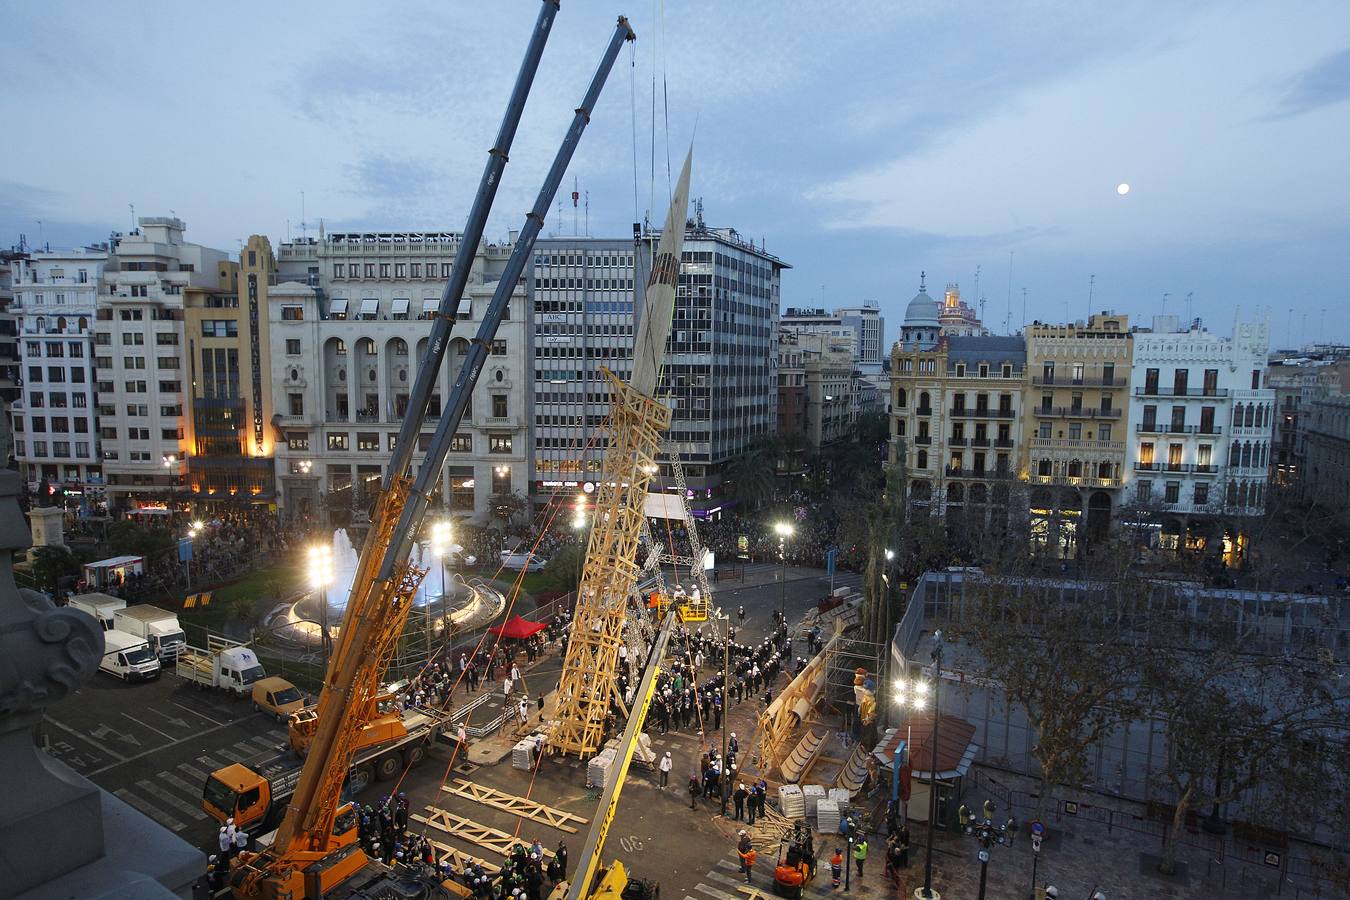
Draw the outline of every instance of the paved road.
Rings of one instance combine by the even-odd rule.
[[[47,712],[40,739],[48,752],[193,844],[207,849],[213,843],[216,827],[199,804],[207,773],[224,765],[272,749],[285,742],[285,729],[269,716],[253,712],[250,703],[219,693],[194,690],[169,673],[154,682],[130,685],[101,672],[72,697]]]

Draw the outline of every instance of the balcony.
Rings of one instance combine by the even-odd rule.
[[[931,435],[918,435],[913,438],[914,443],[918,445],[922,445],[926,446],[931,444],[932,440]]]
[[[1117,478],[1105,478],[1094,476],[1071,476],[1070,475],[1033,475],[1029,476],[1029,483],[1037,485],[1057,485],[1094,488],[1121,488],[1121,480]]]
[[[1076,378],[1052,376],[1032,376],[1032,384],[1036,386],[1063,386],[1086,387],[1124,387],[1126,383],[1126,378],[1114,378],[1094,377]]]
[[[1035,414],[1042,417],[1059,418],[1114,419],[1120,419],[1123,410],[1115,408],[1105,409],[1097,407],[1054,407],[1040,406],[1035,408]]]
[[[1218,469],[1217,465],[1211,464],[1195,464],[1191,470],[1197,474],[1210,475],[1218,475]]]
[[[1014,446],[1014,441],[1010,438],[1005,439],[1003,438],[999,438],[994,441],[994,447],[1000,449],[1012,449]]]
[[[948,441],[948,446],[959,447],[963,447],[967,445],[967,439],[964,437],[960,437],[952,436]]]
[[[379,422],[379,417],[377,413],[366,410],[358,410],[355,416],[356,423],[374,424]]]
[[[1180,398],[1216,398],[1227,397],[1230,393],[1229,389],[1223,388],[1190,388],[1178,390],[1174,387],[1152,387],[1144,386],[1134,388],[1134,396],[1147,397]]]
[[[974,418],[997,418],[1012,419],[1016,415],[1012,409],[992,409],[985,407],[968,408],[964,407],[951,407],[950,412],[951,417]]]
[[[515,415],[508,415],[499,417],[489,416],[483,417],[478,424],[479,427],[493,429],[517,429],[521,427],[519,417]]]
[[[975,447],[986,448],[990,446],[990,441],[987,437],[983,438],[977,437],[969,440],[970,446]]]
[[[1038,450],[1058,450],[1079,452],[1122,453],[1124,449],[1124,442],[1118,441],[1105,441],[1090,439],[1061,439],[1032,437],[1032,448]]]
[[[1222,434],[1222,427],[1217,425],[1208,426],[1194,425],[1178,425],[1154,422],[1150,423],[1146,422],[1136,425],[1136,433],[1147,434],[1194,434],[1216,436]]]
[[[921,416],[932,416],[932,407],[921,407],[916,410],[916,415]]]
[[[351,422],[347,413],[338,413],[331,411],[325,413],[324,422],[330,424],[345,424]]]

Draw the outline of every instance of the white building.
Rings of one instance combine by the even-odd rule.
[[[185,224],[178,218],[142,217],[138,229],[117,239],[101,280],[95,336],[94,366],[98,383],[98,411],[101,455],[109,502],[115,507],[163,503],[185,488],[191,433],[191,371],[185,361],[189,339],[184,326],[184,288],[194,287],[210,289],[230,287],[236,271],[226,252],[184,241]]]
[[[43,482],[61,484],[70,500],[87,495],[94,503],[102,500],[103,479],[95,420],[95,379],[91,368],[97,289],[109,255],[105,246],[66,251],[38,251],[13,263],[11,310],[18,318],[23,395],[13,406],[15,457],[32,491]]]
[[[882,375],[884,355],[883,350],[884,320],[876,303],[869,301],[860,306],[837,308],[832,313],[822,309],[788,308],[781,317],[780,324],[782,331],[789,333],[809,333],[850,339],[855,359],[855,369],[864,376],[874,381]],[[882,394],[886,390],[883,383]]]
[[[267,292],[276,429],[284,436],[275,445],[280,504],[285,514],[302,515],[325,511],[332,517],[367,501],[385,471],[427,343],[431,322],[460,243],[459,233],[355,232],[281,244],[277,257],[278,272]],[[525,278],[515,290],[454,441],[440,488],[443,505],[457,516],[481,525],[490,521],[492,496],[523,493],[528,484],[527,436],[531,413],[527,360],[531,357]],[[511,245],[486,243],[480,246],[419,440],[420,450],[428,445],[454,381],[511,252]]]
[[[1174,546],[1183,536],[1201,537],[1208,518],[1259,515],[1264,507],[1275,399],[1273,390],[1262,386],[1268,348],[1268,326],[1263,323],[1238,324],[1234,338],[1219,337],[1203,329],[1197,320],[1188,330],[1178,328],[1175,317],[1158,317],[1152,330],[1135,330],[1128,436],[1126,504],[1162,513],[1162,544]]]

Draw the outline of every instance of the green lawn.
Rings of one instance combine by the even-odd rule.
[[[252,617],[258,614],[260,605],[265,601],[269,603],[287,595],[299,585],[301,574],[294,566],[284,565],[256,570],[233,582],[214,590],[211,604],[206,607],[183,610],[180,614],[180,621],[184,627],[189,643],[195,646],[204,646],[206,632],[223,635],[226,622],[232,618]]]

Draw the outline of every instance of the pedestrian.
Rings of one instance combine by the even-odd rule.
[[[728,748],[729,754],[736,754],[739,750],[739,746],[737,736],[735,732],[731,732],[729,736]]]
[[[757,855],[747,831],[743,829],[739,833],[740,839],[737,849],[741,864],[741,870],[745,875],[746,884],[752,883],[752,871]]]
[[[668,783],[669,774],[673,767],[672,757],[670,752],[666,751],[658,764],[659,774],[659,788],[664,790]]]
[[[235,855],[246,850],[249,844],[249,835],[244,829],[238,829],[233,836],[234,851]]]
[[[741,626],[743,627],[746,615],[745,609],[743,605],[740,605],[738,609],[738,616]]]
[[[529,704],[527,699],[523,697],[519,700],[518,707],[518,715],[521,728],[523,729],[528,726],[529,712]]]
[[[513,679],[508,675],[503,678],[503,689],[504,697],[508,701],[513,688]]]
[[[690,796],[691,810],[696,808],[696,802],[702,791],[702,787],[697,773],[693,773],[690,777],[688,785],[688,789]]]
[[[229,858],[232,854],[233,848],[233,837],[229,834],[226,826],[221,826],[219,830],[218,839],[218,843],[220,854],[224,859],[224,862],[227,866]]]
[[[857,875],[860,880],[863,876],[864,872],[864,863],[867,857],[869,848],[865,835],[860,834],[854,843],[852,852],[857,871]]]
[[[908,868],[909,864],[909,850],[911,839],[909,830],[907,824],[902,824],[897,836],[897,843],[900,849],[900,854],[899,863],[902,868]]]
[[[840,886],[843,869],[843,859],[840,847],[835,849],[831,858],[830,863],[832,882],[832,887],[837,888]]]
[[[457,725],[456,736],[461,746],[467,747],[467,736],[466,725],[464,721],[462,721]]]
[[[555,858],[559,861],[562,877],[566,878],[568,859],[568,848],[564,841],[560,840],[555,851]]]
[[[743,821],[745,802],[749,794],[743,783],[737,785],[735,792],[733,793],[734,813],[736,821]]]
[[[541,692],[537,697],[537,706],[541,724],[544,717],[545,701],[544,696]]]

